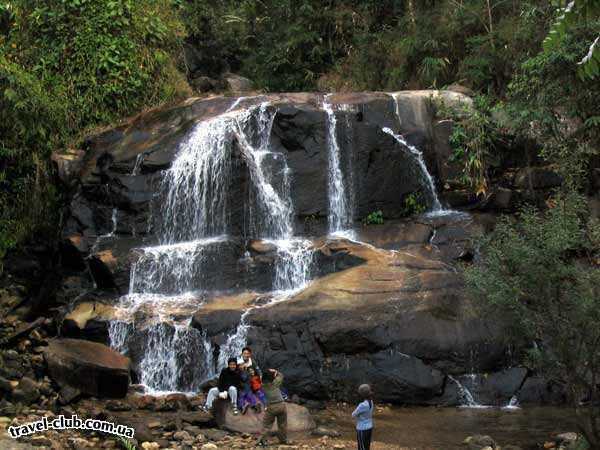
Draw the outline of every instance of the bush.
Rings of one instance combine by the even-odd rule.
[[[458,181],[472,189],[475,195],[486,194],[488,187],[488,179],[487,168],[498,138],[498,132],[496,126],[491,117],[491,107],[489,99],[484,96],[475,96],[474,101],[474,108],[463,106],[461,110],[454,110],[444,105],[442,101],[437,104],[437,115],[452,119],[454,123],[449,142],[454,151],[449,161],[461,163],[462,167],[462,177]]]
[[[600,443],[600,411],[599,402],[600,386],[597,381],[600,374],[600,279],[600,222],[586,219],[585,199],[576,193],[572,192],[559,196],[550,203],[551,208],[544,212],[529,208],[522,211],[514,222],[506,218],[498,224],[494,232],[480,240],[480,264],[468,267],[465,273],[467,283],[473,295],[481,300],[482,314],[499,318],[510,328],[509,339],[516,343],[534,343],[528,354],[528,363],[549,379],[565,385],[572,404],[576,408],[580,427],[586,438],[596,449]],[[582,407],[582,400],[591,402],[589,407]]]
[[[64,105],[52,97],[35,77],[27,73],[18,65],[9,61],[0,54],[0,274],[2,270],[1,262],[6,252],[20,241],[28,236],[37,228],[53,228],[55,216],[54,202],[56,195],[49,173],[49,156],[53,148],[64,136],[64,124],[66,112]]]
[[[181,87],[183,78],[174,68],[174,54],[179,50],[183,27],[169,3],[146,0],[51,0],[43,2],[32,0],[21,0],[15,12],[15,21],[9,41],[9,55],[40,79],[42,84],[68,105],[68,127],[78,130],[93,125],[106,123],[136,112],[141,108],[174,99]]]
[[[408,216],[416,214],[421,214],[425,212],[427,208],[425,204],[422,199],[422,195],[419,191],[418,193],[413,192],[408,194],[404,199],[404,215]]]
[[[45,1],[22,0],[5,3],[0,10],[0,120],[0,261],[7,250],[36,232],[54,230],[56,226],[55,190],[50,170],[50,152],[69,145],[88,128],[113,122],[140,109],[174,99],[188,89],[184,78],[176,66],[184,28],[170,2],[147,0],[51,0]]]
[[[365,225],[380,225],[384,223],[383,212],[380,210],[369,213],[367,216],[364,220]]]

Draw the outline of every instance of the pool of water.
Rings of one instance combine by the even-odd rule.
[[[405,448],[418,449],[464,449],[463,441],[468,435],[479,434],[491,435],[499,445],[517,445],[525,449],[539,448],[535,445],[549,439],[552,434],[575,430],[573,411],[567,408],[543,407],[522,408],[509,410],[492,408],[483,409],[469,408],[406,408],[380,407],[375,415],[374,441]],[[352,420],[350,406],[327,411],[327,419],[334,422],[345,438],[354,439],[354,424]]]

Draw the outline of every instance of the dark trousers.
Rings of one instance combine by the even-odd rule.
[[[263,431],[259,439],[259,440],[263,440],[267,435],[271,429],[276,419],[277,421],[277,435],[281,443],[287,442],[287,411],[285,402],[279,402],[281,403],[269,404],[266,409],[263,421]]]
[[[372,427],[371,429],[365,430],[357,430],[357,436],[358,450],[370,450],[371,441],[372,435]]]

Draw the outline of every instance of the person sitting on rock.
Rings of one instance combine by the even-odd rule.
[[[226,399],[229,397],[232,405],[234,415],[238,414],[237,402],[238,392],[241,387],[241,377],[237,366],[237,362],[236,358],[232,357],[228,359],[228,366],[222,369],[218,382],[218,386],[210,389],[208,393],[206,403],[203,409],[208,412],[213,407],[213,403],[217,398]]]
[[[247,410],[250,408],[254,409],[257,413],[261,413],[262,407],[266,402],[264,392],[262,389],[262,382],[260,376],[257,375],[253,367],[249,367],[247,371],[243,371],[242,374],[243,391],[239,397],[239,407],[242,411],[242,414],[246,414]]]
[[[358,389],[359,396],[363,400],[352,413],[352,416],[356,421],[357,438],[358,450],[369,450],[371,444],[373,425],[372,416],[374,407],[371,388],[368,384],[361,384]]]
[[[285,444],[291,444],[287,439],[287,412],[286,405],[281,393],[281,386],[283,382],[283,374],[274,369],[270,369],[263,374],[262,380],[266,401],[266,405],[262,432],[258,439],[257,446],[263,447],[267,445],[265,438],[271,429],[276,419],[277,421],[277,433],[280,443]]]
[[[260,376],[251,368],[249,369],[250,379],[250,385],[252,392],[255,396],[257,400],[257,403],[254,408],[259,414],[261,410],[261,405],[266,405],[267,402],[264,391],[262,388],[262,380]]]
[[[252,352],[251,348],[247,346],[243,348],[241,358],[240,356],[237,361],[239,370],[248,370],[251,366],[259,376],[261,376],[261,372],[256,360],[252,358]]]

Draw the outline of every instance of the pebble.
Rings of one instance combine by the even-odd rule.
[[[214,450],[218,449],[218,446],[212,443],[208,443],[203,445],[202,444],[201,450]]]
[[[141,445],[142,449],[147,450],[158,450],[160,449],[160,445],[158,443],[154,442],[143,442]]]
[[[193,440],[193,439],[189,433],[185,431],[179,431],[175,433],[174,432],[173,437],[174,439],[180,441],[188,441]]]

